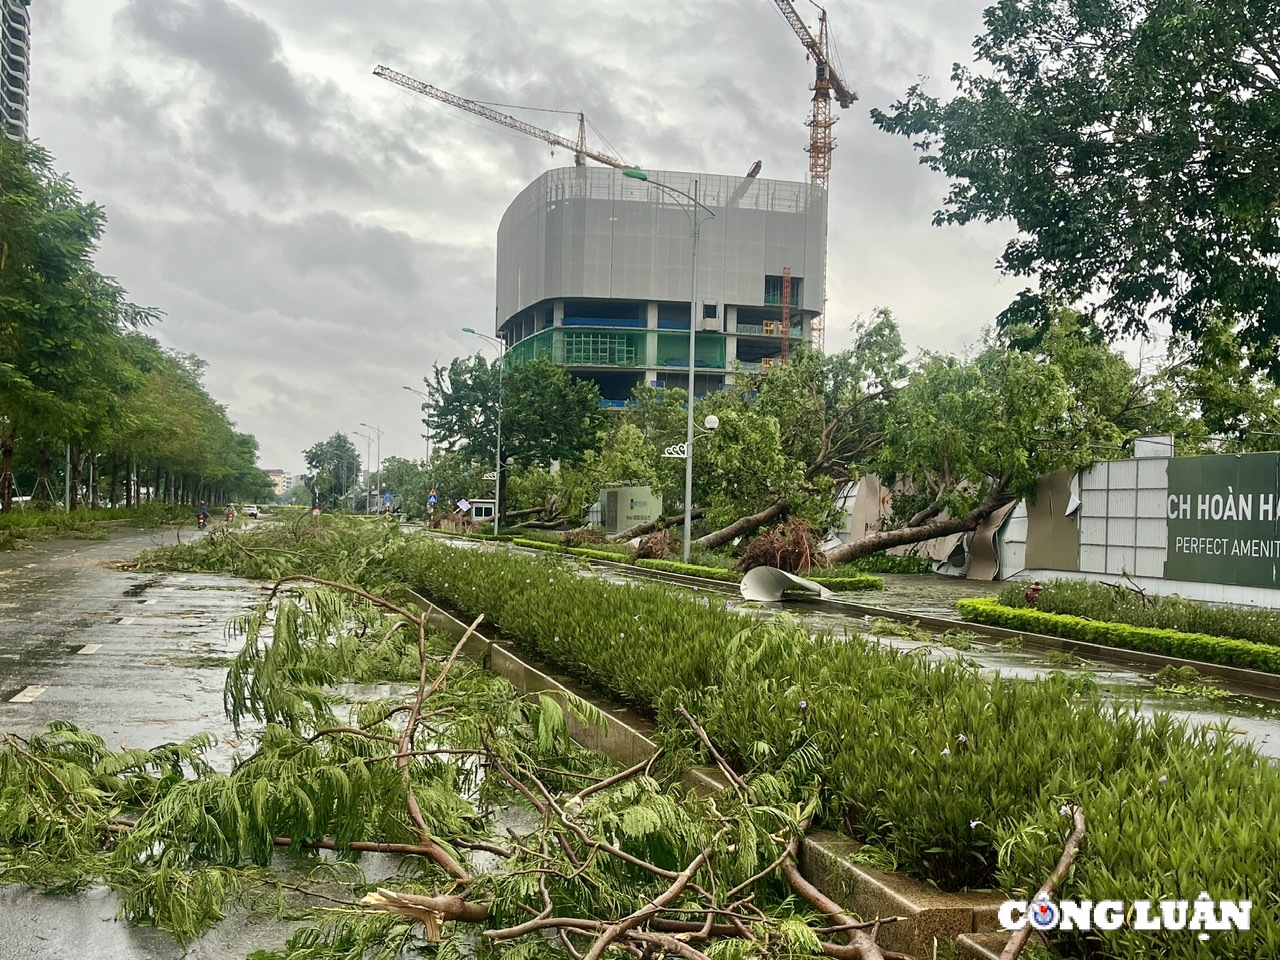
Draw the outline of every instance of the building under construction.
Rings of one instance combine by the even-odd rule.
[[[823,310],[827,197],[825,188],[801,182],[649,170],[650,182],[629,178],[620,169],[578,166],[548,171],[523,190],[505,212],[497,234],[496,332],[511,348],[512,363],[543,356],[596,383],[607,405],[623,405],[637,385],[688,386],[692,234],[687,201],[679,201],[653,185],[658,183],[693,194],[716,215],[702,223],[698,249],[698,325],[694,363],[697,395],[721,388],[736,372],[766,369],[811,335],[813,321]]]
[[[379,64],[373,74],[403,88],[572,152],[576,167],[549,171],[525,188],[503,215],[497,238],[496,334],[510,347],[513,363],[543,356],[598,384],[605,404],[622,406],[640,384],[688,386],[692,363],[696,396],[720,388],[739,371],[757,371],[787,360],[792,344],[803,341],[823,350],[828,183],[834,146],[832,102],[847,110],[858,96],[842,79],[823,8],[816,37],[789,0],[773,1],[815,66],[808,152],[810,183],[756,179],[759,162],[743,177],[645,170],[587,146],[585,115],[579,111],[576,141],[498,111],[503,105],[468,99]],[[709,210],[700,232],[692,216],[694,198]],[[588,159],[604,165],[602,170],[585,166]],[[689,324],[698,325],[691,349]]]

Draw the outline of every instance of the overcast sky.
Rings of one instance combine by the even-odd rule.
[[[584,111],[621,156],[644,167],[741,175],[758,158],[766,178],[806,180],[811,63],[770,0],[33,0],[30,132],[110,218],[98,265],[122,282],[134,300],[166,314],[154,332],[167,345],[208,359],[207,388],[261,444],[261,466],[301,470],[303,448],[338,431],[350,433],[363,421],[383,428],[382,456],[422,457],[419,402],[402,385],[418,387],[432,363],[485,346],[459,329],[493,330],[495,234],[502,212],[519,191],[544,170],[572,162],[564,152],[373,78],[379,62],[468,98]],[[893,103],[922,74],[935,94],[947,94],[952,62],[968,60],[986,0],[830,0],[829,13],[846,79],[862,100],[840,115],[831,181],[828,350],[847,345],[849,323],[881,305],[893,310],[911,347],[957,350],[971,343],[1021,286],[994,271],[1007,229],[932,227],[946,182],[920,167],[907,142],[874,129],[868,110]],[[525,113],[529,121],[574,135],[574,118]],[[797,7],[816,29],[816,9],[800,0]]]

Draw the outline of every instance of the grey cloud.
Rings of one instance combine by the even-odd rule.
[[[282,50],[279,36],[266,22],[227,0],[132,0],[119,15],[125,28],[163,53],[199,66],[224,90],[221,99],[233,109],[249,105],[264,106],[292,122],[312,120],[315,112],[309,98],[281,59]]]

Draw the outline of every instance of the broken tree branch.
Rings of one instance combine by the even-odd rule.
[[[1078,806],[1065,807],[1066,812],[1071,815],[1073,822],[1073,829],[1066,842],[1058,862],[1053,871],[1031,900],[1050,898],[1057,885],[1064,879],[1070,868],[1084,838],[1086,830],[1086,824],[1082,808]],[[1030,924],[1025,924],[1010,938],[1000,956],[1000,960],[1016,960],[1023,950],[1032,931]]]

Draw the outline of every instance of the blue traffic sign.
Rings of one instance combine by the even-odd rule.
[[[428,503],[432,505],[436,504],[438,501],[438,497],[436,493],[432,492],[428,497]]]

